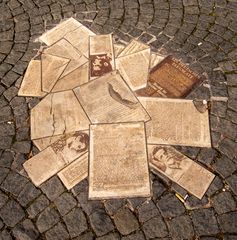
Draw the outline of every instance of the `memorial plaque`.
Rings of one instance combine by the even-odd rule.
[[[89,154],[90,158],[89,163],[89,199],[123,198],[128,197],[150,197],[150,184],[148,166],[146,144],[145,138],[144,123],[138,122],[137,123],[107,124],[90,125],[90,141]]]
[[[114,123],[118,122],[141,121],[147,121],[151,118],[149,116],[138,100],[133,93],[128,87],[121,77],[117,71],[114,71],[78,87],[73,90],[86,113],[92,123]]]
[[[35,146],[41,151],[48,147],[49,146],[53,143],[55,142],[63,136],[64,135],[56,135],[58,136],[48,137],[37,139],[32,140]]]
[[[88,58],[89,58],[89,36],[94,36],[95,34],[90,30],[86,27],[82,25],[82,26],[73,31],[66,34],[64,38],[68,41],[77,49],[81,52]]]
[[[89,137],[87,133],[78,131],[74,133],[64,135],[54,143],[38,154],[26,161],[23,165],[26,171],[34,184],[38,186],[51,177],[63,168],[88,151],[89,141]]]
[[[52,92],[57,92],[67,90],[71,90],[89,81],[89,64],[88,62],[73,71],[67,75],[58,79],[52,90]]]
[[[191,70],[188,66],[183,63],[172,56],[169,56],[166,58],[152,69],[150,72],[147,87],[138,90],[136,93],[138,96],[155,97],[163,97],[178,98],[187,96],[198,84],[200,84],[201,79],[199,75]]]
[[[147,84],[148,77],[149,71],[150,53],[150,49],[149,47],[143,50],[139,50],[144,48],[143,44],[138,42],[134,40],[119,54],[118,58],[116,58],[116,67],[119,71],[122,76],[132,90],[134,91],[141,88],[145,87]],[[135,46],[133,46],[134,41],[135,42]]]
[[[57,174],[67,189],[69,190],[72,188],[81,181],[88,176],[88,152],[87,152],[71,163]]]
[[[71,32],[76,29],[82,26],[82,24],[73,18],[71,18],[67,20],[62,22],[55,27],[43,34],[39,39],[41,41],[48,45],[48,46],[53,44],[63,38],[67,33]]]
[[[93,78],[101,76],[115,69],[114,54],[112,39],[112,34],[107,34],[109,35],[100,35],[90,36],[90,52],[89,56],[90,62],[90,76]]]
[[[149,163],[150,167],[156,172],[163,174],[195,196],[200,199],[201,199],[207,190],[213,180],[215,175],[210,172],[201,166],[173,148],[169,146],[153,145],[148,145],[148,149]]]
[[[67,133],[83,130],[89,129],[89,124],[90,122],[72,90],[67,91],[52,93],[48,94],[46,97],[31,110],[31,139],[35,139],[54,136]]]
[[[156,53],[152,53],[150,57],[150,69],[151,69],[164,60],[166,56],[164,55],[163,55]]]
[[[88,60],[84,55],[75,48],[67,41],[64,39],[62,39],[60,40],[51,46],[43,50],[44,54],[48,54],[59,57],[66,58],[70,60],[68,64],[63,72],[61,76],[61,78],[67,75],[87,62]]]
[[[208,111],[201,113],[194,105],[192,100],[173,99],[163,98],[141,97],[138,98],[147,111],[150,116],[152,120],[146,123],[147,140],[149,144],[157,144],[180,145],[184,146],[205,147],[211,147]]]
[[[18,95],[21,96],[44,97],[43,96],[47,94],[41,90],[42,86],[41,85],[41,61],[39,60],[31,60],[28,66],[19,90]]]
[[[54,86],[58,79],[59,79],[63,72],[66,68],[70,60],[65,58],[55,56],[46,54],[42,54],[41,56],[42,72],[42,90],[45,92],[50,92]]]
[[[118,57],[119,54],[124,50],[125,46],[126,45],[115,43],[113,44],[114,48],[114,52],[115,58]]]

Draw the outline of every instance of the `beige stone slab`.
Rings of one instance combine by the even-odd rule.
[[[124,79],[128,84],[133,91],[145,87],[147,84],[148,76],[149,72],[150,54],[150,49],[147,49],[142,51],[123,56],[116,59],[116,68],[117,68]]]
[[[95,35],[93,32],[86,27],[82,25],[82,26],[78,28],[71,32],[68,33],[63,37],[68,41],[77,49],[81,52],[88,58],[89,58],[89,36],[91,36]]]
[[[64,135],[59,139],[51,145],[30,159],[26,161],[23,165],[26,171],[34,184],[38,186],[51,177],[63,168],[88,151],[89,142],[89,138],[88,134],[79,131],[71,134]]]
[[[90,76],[91,78],[95,78],[103,75],[115,69],[114,51],[113,46],[112,35],[110,34],[106,34],[108,35],[100,35],[90,36],[89,41],[89,50],[90,70]]]
[[[48,46],[53,44],[61,39],[68,33],[73,31],[78,28],[82,26],[83,25],[73,18],[69,18],[68,20],[62,22],[52,29],[44,33],[39,39],[41,41],[48,45]]]
[[[115,43],[113,44],[114,48],[114,52],[115,58],[118,57],[119,54],[124,50],[125,46],[126,45]]]
[[[150,196],[150,185],[145,138],[144,123],[138,122],[136,123],[110,124],[104,124],[92,125],[90,126],[89,173],[89,199],[102,199],[111,198],[134,197],[146,197]]]
[[[73,71],[67,75],[63,77],[62,77],[57,81],[52,90],[52,92],[56,92],[60,91],[69,90],[73,89],[89,81],[89,62],[86,63]]]
[[[55,142],[65,136],[63,135],[56,135],[58,136],[48,137],[47,137],[39,139],[34,139],[33,142],[37,148],[41,151],[45,149],[51,145]],[[87,131],[79,131],[86,134],[89,136],[89,130],[85,130]]]
[[[156,53],[151,53],[150,60],[150,69],[151,69],[164,60],[166,56],[164,55],[163,55]]]
[[[196,163],[172,147],[168,146],[156,145],[148,145],[148,150],[149,164],[152,169],[163,174],[178,184],[192,194],[198,198],[201,199],[207,190],[213,180],[215,175],[210,172],[200,165]]]
[[[149,144],[157,144],[180,145],[186,146],[205,147],[211,147],[208,111],[201,113],[194,105],[192,100],[174,99],[162,98],[142,97],[138,98],[147,111],[150,116],[152,120],[146,123],[147,140]]]
[[[40,185],[55,174],[61,169],[65,166],[65,164],[63,160],[57,157],[57,156],[53,151],[51,148],[48,148],[43,151],[26,161],[23,165],[28,175],[36,187]]]
[[[65,58],[55,56],[47,54],[43,54],[41,55],[42,73],[42,90],[45,92],[50,92],[61,75],[66,68],[70,60]]]
[[[80,102],[83,108],[87,114],[92,123],[114,123],[118,122],[141,121],[148,121],[150,118],[145,110],[123,80],[120,75],[117,71],[114,71],[87,83],[79,87],[74,89],[74,91]]]
[[[71,163],[66,167],[58,173],[58,176],[61,180],[67,189],[69,190],[75,186],[77,184],[88,176],[88,152],[86,153]]]
[[[89,124],[90,122],[72,90],[67,91],[48,94],[44,99],[31,110],[31,139],[35,139],[54,136],[62,134],[70,133],[76,131],[89,129]]]
[[[44,93],[41,89],[41,61],[39,60],[31,60],[28,66],[19,90],[18,95],[21,96],[44,97],[43,96],[47,93]]]
[[[61,78],[65,76],[81,66],[87,62],[88,60],[85,56],[70,44],[67,40],[63,39],[60,40],[51,46],[46,49],[44,49],[44,53],[59,57],[66,58],[70,60],[70,61],[67,66],[63,72],[61,76]]]
[[[118,56],[119,57],[120,57],[132,54],[145,50],[149,49],[151,48],[147,45],[141,42],[136,40],[132,40],[126,47]]]

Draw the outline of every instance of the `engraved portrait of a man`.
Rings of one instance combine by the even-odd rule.
[[[70,159],[75,159],[88,150],[89,141],[89,137],[87,133],[83,132],[76,132],[72,135],[67,135],[63,137],[57,141],[53,144],[51,146],[56,154],[61,156],[67,163],[68,161],[69,163]]]
[[[158,168],[162,171],[165,172],[166,172],[168,168],[173,169],[180,169],[181,171],[181,164],[182,160],[178,158],[176,158],[172,155],[169,154],[168,150],[164,147],[155,147],[152,152],[151,158],[151,162]]]

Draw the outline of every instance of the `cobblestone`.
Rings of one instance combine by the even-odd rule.
[[[235,0],[126,0],[122,1],[94,0],[61,0],[57,1],[45,0],[5,0],[0,2],[0,108],[0,187],[0,211],[3,222],[0,221],[0,239],[65,239],[72,238],[69,234],[75,234],[77,239],[95,239],[94,233],[98,239],[164,239],[189,239],[212,240],[216,239],[231,240],[236,239],[236,212],[237,178],[236,173],[237,125],[237,66],[236,47],[237,43],[236,4]],[[176,186],[161,178],[152,176],[152,200],[140,198],[99,201],[87,201],[88,182],[84,181],[67,192],[58,178],[51,179],[37,189],[27,179],[22,165],[28,157],[31,151],[35,152],[30,142],[29,111],[39,101],[17,96],[18,89],[28,64],[41,45],[32,41],[46,29],[50,29],[62,19],[73,15],[100,34],[113,30],[119,40],[129,42],[132,37],[136,37],[145,42],[150,42],[153,51],[162,46],[164,52],[178,56],[200,73],[206,72],[208,88],[200,85],[188,98],[213,98],[210,118],[213,147],[209,149],[182,147],[177,149],[192,159],[206,166],[217,175],[202,201],[190,196],[188,199],[190,206],[196,208],[190,213],[174,195],[174,190],[183,195],[187,194]],[[117,226],[113,224],[114,218],[120,211],[125,212],[121,218],[136,222],[136,229],[128,235],[122,237]],[[75,226],[78,216],[82,216],[83,230],[78,230]],[[12,215],[12,206],[17,213]],[[66,223],[61,222],[60,214]],[[69,215],[69,220],[64,219]],[[124,228],[130,228],[124,224]]]

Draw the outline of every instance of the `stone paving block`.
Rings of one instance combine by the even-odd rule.
[[[110,214],[108,215],[114,215],[117,211],[119,209],[125,205],[126,201],[123,199],[108,199],[110,200],[106,200],[104,203],[106,211]]]
[[[27,209],[28,214],[31,219],[36,217],[36,215],[43,211],[49,204],[50,203],[48,199],[43,195],[42,195],[38,197]]]
[[[237,175],[235,174],[232,175],[226,179],[227,184],[229,185],[231,190],[233,191],[236,196],[237,194]]]
[[[66,214],[73,208],[77,205],[77,202],[75,198],[69,193],[66,192],[64,193],[57,198],[54,202],[61,215],[65,215]]]
[[[64,221],[66,225],[71,238],[77,237],[78,236],[83,232],[87,230],[88,226],[87,227],[87,222],[85,217],[84,214],[80,208],[74,208],[73,210],[63,217]]]
[[[234,212],[226,213],[222,215],[218,216],[218,220],[220,225],[220,227],[224,233],[232,233],[236,234],[237,230],[237,223],[236,218],[237,220],[237,215],[236,211]]]
[[[174,194],[169,193],[165,195],[159,200],[158,199],[157,206],[161,212],[162,216],[166,218],[170,218],[179,216],[185,213],[185,208],[181,202],[176,198]]]
[[[139,228],[139,224],[136,218],[133,214],[128,208],[125,207],[120,209],[114,214],[113,218],[116,226],[119,232],[123,235],[127,235],[133,232]]]
[[[114,230],[114,226],[110,218],[103,209],[97,209],[99,210],[95,210],[89,217],[90,224],[92,228],[97,236],[101,236],[106,234]]]
[[[55,200],[60,194],[64,192],[65,189],[60,181],[57,176],[54,176],[43,184],[41,185],[41,189],[51,201]]]
[[[144,233],[147,239],[157,238],[161,238],[163,239],[168,235],[168,231],[166,226],[165,223],[162,218],[157,216],[144,223],[142,227]]]
[[[95,199],[118,198],[125,197],[144,196],[142,197],[150,196],[150,187],[149,176],[147,164],[145,141],[144,123],[125,123],[123,124],[110,124],[90,125],[90,145],[89,182],[90,182],[89,189],[89,199]],[[112,156],[114,163],[111,162],[111,155]],[[103,172],[101,172],[100,168],[104,168]],[[103,145],[107,147],[103,149]]]
[[[150,119],[148,115],[137,99],[131,91],[123,80],[118,72],[114,71],[96,79],[96,81],[91,81],[85,84],[78,88],[74,89],[74,91],[80,102],[87,114],[92,123],[114,123],[118,122],[139,121],[146,121]]]
[[[235,201],[230,192],[222,192],[216,195],[212,198],[213,206],[215,210],[218,214],[222,214],[228,212],[237,210],[236,209],[236,205]]]
[[[146,123],[146,130],[147,140],[148,144],[166,144],[175,145],[190,146],[207,147],[211,147],[208,113],[207,110],[201,113],[195,106],[192,100],[181,100],[160,98],[146,97],[138,97],[139,100],[148,112],[152,120]],[[181,130],[178,134],[177,132],[177,128]],[[159,115],[155,114],[159,111]]]
[[[69,235],[66,229],[62,223],[58,223],[58,224],[48,231],[47,231],[45,235],[46,235],[46,239],[49,240],[65,239],[69,239]]]
[[[49,94],[37,105],[31,110],[31,139],[35,139],[63,134],[80,130],[84,130],[89,129],[89,121],[77,99],[72,90],[67,91]],[[70,112],[70,114],[67,113]]]
[[[51,207],[47,207],[38,217],[36,221],[36,225],[40,233],[42,233],[46,231],[55,225],[60,219],[59,215],[55,209]]]
[[[121,239],[118,233],[108,233],[110,234],[101,237],[95,238],[98,240],[117,240]]]
[[[8,196],[4,193],[1,191],[0,194],[0,208],[2,208],[7,201],[8,200]]]
[[[158,215],[160,215],[160,213],[157,208],[153,201],[148,201],[150,202],[146,202],[139,207],[138,206],[137,212],[138,210],[138,217],[140,223],[145,222]]]
[[[19,204],[15,201],[13,200],[9,200],[6,204],[0,211],[0,216],[6,225],[10,227],[13,227],[24,218],[25,214],[23,210]]]
[[[28,182],[28,180],[26,178],[15,172],[11,171],[3,182],[1,186],[1,188],[10,193],[14,195],[14,196],[18,196],[19,194],[23,189]]]
[[[27,219],[21,223],[15,226],[12,231],[13,235],[16,239],[23,240],[35,240],[39,237],[39,233],[35,227],[31,220]]]
[[[217,222],[214,212],[212,209],[199,209],[191,212],[191,216],[194,226],[195,229],[198,235],[211,235],[216,234],[219,232],[219,228]]]
[[[169,227],[170,231],[172,237],[178,240],[179,239],[191,239],[194,235],[194,231],[191,220],[189,217],[190,216],[181,216],[174,218],[168,222]]]
[[[31,182],[28,182],[24,187],[23,189],[18,196],[18,198],[17,199],[20,204],[25,207],[28,204],[35,199],[41,194],[40,190],[35,187]]]

